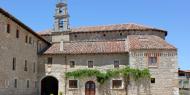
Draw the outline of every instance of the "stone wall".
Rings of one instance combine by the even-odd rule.
[[[99,32],[84,32],[74,33],[76,32],[72,33],[71,31],[70,36],[70,41],[93,41],[108,40],[117,40],[126,39],[128,35],[153,35],[158,36],[164,39],[165,39],[165,34],[164,32],[154,31],[103,31]]]
[[[0,13],[0,61],[0,79],[1,83],[0,84],[2,84],[0,88],[0,95],[33,95],[37,93],[36,80],[37,82],[37,61],[38,59],[37,50],[38,52],[37,48],[39,48],[37,44],[37,42],[41,43],[41,49],[44,49],[42,48],[47,47],[47,44],[46,44],[38,38],[19,25]],[[6,28],[6,27],[9,22],[10,26],[10,33],[7,33]],[[15,64],[16,62],[15,70],[13,70],[13,58],[15,58]],[[14,87],[14,80],[17,79],[17,88]],[[25,65],[25,61],[27,61],[27,71],[24,71]],[[16,31],[19,30],[19,38],[16,38]],[[25,41],[26,37],[27,34],[28,36],[28,40],[27,44]],[[29,88],[27,88],[27,80],[29,80]],[[31,38],[30,44],[29,42],[29,38]],[[35,72],[34,70],[35,67]]]
[[[151,77],[154,78],[155,78],[155,83],[151,83],[150,86],[151,95],[177,95],[179,94],[178,87],[178,75],[177,71],[178,71],[177,53],[176,51],[166,50],[146,50],[148,51],[143,50],[135,51],[130,52],[130,59],[129,57],[130,62],[130,66],[134,68],[149,68],[149,69],[151,73]],[[148,63],[148,57],[154,57],[152,56],[157,57],[158,63],[157,61],[157,66],[149,66]],[[144,93],[143,89],[141,89],[141,93]],[[137,95],[135,94],[130,94],[133,95]],[[143,95],[145,94],[141,94]]]
[[[128,54],[84,54],[86,55],[81,54],[79,55],[45,55],[41,56],[39,60],[38,72],[39,84],[41,79],[42,80],[45,76],[53,76],[59,80],[59,92],[67,93],[67,95],[84,95],[85,91],[84,90],[84,86],[86,82],[91,80],[92,81],[96,82],[96,95],[102,95],[103,91],[98,83],[97,83],[95,78],[78,79],[80,84],[78,85],[80,85],[79,89],[71,89],[67,88],[65,91],[65,87],[69,87],[68,86],[68,83],[67,86],[64,84],[69,82],[67,81],[70,79],[66,80],[65,79],[65,75],[64,77],[65,72],[73,71],[75,70],[87,68],[87,62],[91,60],[94,62],[94,68],[92,69],[97,69],[101,71],[105,71],[109,69],[113,69],[114,68],[113,65],[114,60],[119,60],[120,62],[120,66],[121,68],[124,67],[129,64],[128,61]],[[47,59],[48,57],[52,57],[53,59],[53,63],[51,66],[47,65]],[[75,68],[70,68],[69,66],[69,62],[71,61],[75,61],[76,65]],[[110,83],[106,83],[105,87],[104,85],[103,87],[109,89],[110,87]],[[120,89],[118,90],[122,90],[124,89]],[[114,91],[111,92],[114,93]],[[76,94],[77,92],[79,94]],[[116,95],[114,94],[113,94],[111,95]],[[75,94],[73,94],[74,92]],[[122,93],[121,95],[123,95]]]

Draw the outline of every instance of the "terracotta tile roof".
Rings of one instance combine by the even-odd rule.
[[[147,30],[151,30],[163,32],[166,34],[164,35],[167,35],[167,31],[159,29],[158,29],[151,27],[138,24],[134,24],[130,23],[132,24],[120,24],[110,25],[94,26],[88,26],[76,28],[71,28],[71,32],[69,33],[82,32],[93,32],[106,31],[110,31],[125,30],[129,30],[136,31],[134,30],[139,31],[145,31],[150,32]],[[42,35],[49,34],[49,32],[52,32],[52,30],[47,30],[49,31],[45,30],[47,31],[42,31]],[[41,34],[41,32],[37,32],[40,34]]]
[[[43,54],[78,54],[95,53],[124,53],[128,51],[125,47],[125,41],[123,40],[119,41],[109,41],[93,42],[68,42],[63,44],[63,51],[60,51],[60,43],[55,43]]]
[[[130,35],[126,40],[110,41],[99,41],[95,42],[91,41],[83,42],[65,42],[63,46],[63,51],[60,51],[60,43],[54,43],[48,50],[43,53],[46,54],[78,54],[95,53],[123,53],[127,52],[131,50],[144,50],[148,49],[153,50],[157,49],[162,50],[177,50],[175,47],[167,43],[166,41],[159,37],[151,35]]]
[[[129,35],[127,40],[128,44],[129,50],[144,49],[171,49],[175,50],[177,49],[173,46],[169,44],[164,40],[161,38],[157,36],[151,35]]]
[[[178,73],[190,73],[190,70],[178,70]]]
[[[98,26],[89,26],[85,27],[73,28],[70,30],[73,32],[88,32],[101,31],[105,31],[120,30],[146,30],[144,31],[150,30],[154,30],[166,32],[166,31],[158,29],[151,27],[138,24],[128,23],[130,24],[118,24],[112,25]]]
[[[42,36],[48,36],[52,34],[52,30],[43,30],[45,31],[37,32],[37,33]]]

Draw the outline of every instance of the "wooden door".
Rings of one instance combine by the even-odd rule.
[[[96,87],[94,82],[92,81],[88,81],[85,85],[85,95],[95,95],[96,91],[95,92]]]

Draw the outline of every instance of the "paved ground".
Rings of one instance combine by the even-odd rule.
[[[188,90],[180,90],[180,95],[190,95],[190,91]]]

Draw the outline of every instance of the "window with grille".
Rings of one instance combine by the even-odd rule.
[[[157,57],[150,57],[149,56],[148,61],[149,66],[157,66]]]
[[[112,87],[113,89],[117,89],[122,88],[122,80],[112,80]]]
[[[51,65],[53,60],[53,58],[52,57],[48,57],[48,64]]]
[[[119,68],[120,62],[119,64],[119,60],[115,60],[114,63],[114,68]]]
[[[78,88],[78,80],[69,80],[69,88]]]
[[[88,68],[93,68],[94,66],[94,65],[93,61],[88,61]]]

